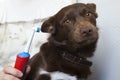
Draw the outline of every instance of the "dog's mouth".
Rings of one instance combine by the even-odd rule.
[[[72,44],[70,45],[73,45],[75,47],[81,47],[89,45],[97,42],[98,38],[96,35],[96,37],[92,36],[93,37],[84,37],[84,38],[71,41]]]
[[[97,41],[97,38],[89,38],[85,39],[79,42],[76,43],[79,45],[88,45],[94,43],[98,42]]]

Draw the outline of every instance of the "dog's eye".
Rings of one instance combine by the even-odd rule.
[[[92,13],[88,12],[87,14],[86,12],[86,16],[90,17],[91,15],[92,17]]]
[[[68,19],[63,22],[65,23],[71,23],[71,20]]]

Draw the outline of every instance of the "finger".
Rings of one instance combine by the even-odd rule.
[[[31,68],[28,64],[27,66],[26,73],[27,74],[30,72]]]
[[[9,75],[5,74],[3,80],[20,80],[20,79],[11,75]]]
[[[0,72],[0,80],[20,80],[20,79],[8,74],[3,73],[5,72]]]
[[[10,66],[6,66],[8,67],[5,67],[3,71],[8,74],[10,74],[16,77],[22,77],[23,75],[24,74],[20,71]]]

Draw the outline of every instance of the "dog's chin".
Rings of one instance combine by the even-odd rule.
[[[77,47],[79,48],[80,47],[90,46],[88,45],[96,44],[97,43],[97,39],[84,39],[86,40],[74,41],[74,45],[73,43],[74,47],[78,48]]]

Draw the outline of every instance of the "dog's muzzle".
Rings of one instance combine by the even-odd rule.
[[[79,43],[80,44],[84,44],[82,43],[88,44],[96,42],[98,38],[98,31],[97,27],[90,23],[91,22],[86,21],[84,22],[85,21],[77,23],[74,25],[74,28],[70,33],[69,39],[70,38],[69,40],[73,43],[78,44]]]

